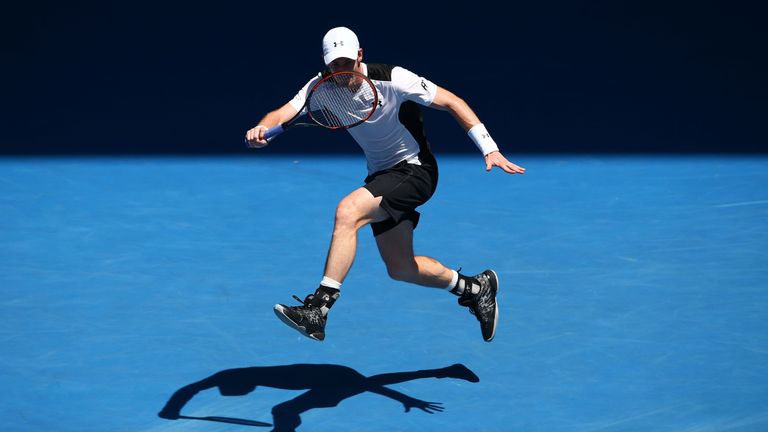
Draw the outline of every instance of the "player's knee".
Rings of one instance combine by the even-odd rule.
[[[411,263],[407,263],[389,264],[387,266],[388,275],[393,279],[398,281],[407,282],[412,282],[416,280],[418,275],[418,268],[415,262]]]
[[[356,226],[361,217],[359,207],[352,199],[343,199],[338,205],[336,210],[335,221],[337,226],[352,227]]]

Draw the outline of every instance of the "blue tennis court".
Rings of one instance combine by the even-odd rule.
[[[480,156],[439,156],[441,180],[434,198],[421,208],[422,220],[415,234],[415,250],[471,274],[493,267],[501,279],[499,328],[492,344],[483,342],[476,320],[447,292],[390,281],[368,228],[360,232],[357,259],[329,318],[325,343],[308,340],[275,319],[272,306],[312,292],[321,278],[337,201],[361,183],[366,174],[363,156],[273,156],[257,152],[241,157],[0,158],[0,359],[0,429],[6,431],[428,431],[768,431],[768,158],[761,156],[703,156],[509,155],[528,171],[523,177],[486,172]],[[157,415],[168,403],[186,418],[167,420]]]

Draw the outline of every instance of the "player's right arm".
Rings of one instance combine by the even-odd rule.
[[[295,116],[298,111],[290,102],[275,110],[270,112],[254,127],[247,131],[246,136],[246,140],[250,148],[260,148],[266,146],[268,143],[263,137],[265,131],[270,128],[286,122]]]
[[[321,74],[317,74],[308,81],[288,103],[277,109],[268,113],[255,127],[247,131],[246,136],[246,140],[250,148],[260,148],[267,145],[268,141],[264,139],[265,130],[284,123],[292,119],[303,107],[305,103],[308,91],[314,83],[321,78]]]

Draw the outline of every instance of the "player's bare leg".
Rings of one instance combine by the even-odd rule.
[[[302,301],[296,297],[304,305],[298,306],[275,305],[274,309],[277,316],[284,322],[304,335],[312,339],[322,341],[325,337],[325,327],[328,312],[340,294],[340,285],[346,277],[352,265],[356,253],[357,233],[360,228],[372,222],[385,219],[387,215],[385,211],[380,208],[381,197],[374,197],[366,188],[360,188],[347,195],[337,206],[333,233],[327,257],[323,280],[314,294],[310,294]]]
[[[333,233],[323,275],[341,283],[346,277],[353,263],[356,252],[357,234],[360,228],[372,222],[387,219],[387,214],[380,206],[382,197],[374,197],[366,188],[359,188],[341,200],[336,210]]]
[[[496,299],[498,288],[498,275],[490,269],[471,277],[463,275],[446,267],[436,260],[426,256],[415,256],[413,250],[413,224],[409,221],[404,221],[392,229],[376,237],[377,243],[381,256],[385,263],[390,277],[396,280],[417,284],[422,286],[443,288],[460,297],[458,301],[461,306],[468,307],[471,313],[475,315],[481,326],[481,330],[484,340],[489,342],[494,338],[498,317],[498,305]]]
[[[409,221],[404,221],[392,229],[381,234],[376,237],[377,245],[390,277],[396,280],[417,284],[422,286],[444,288],[450,284],[454,272],[433,258],[425,256],[415,256],[413,249],[413,223]]]

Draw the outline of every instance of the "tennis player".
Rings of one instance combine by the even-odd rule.
[[[355,71],[368,77],[374,84],[379,94],[379,105],[369,121],[348,130],[365,153],[369,173],[362,187],[357,188],[339,202],[336,211],[334,228],[322,279],[318,288],[304,299],[299,306],[275,305],[274,310],[280,319],[309,338],[320,341],[324,340],[328,313],[339,296],[342,284],[351,268],[356,252],[357,231],[366,225],[370,226],[389,275],[394,279],[427,287],[442,288],[457,296],[459,305],[467,307],[479,322],[484,341],[492,341],[497,327],[499,278],[495,271],[489,269],[473,276],[467,276],[445,266],[431,257],[413,255],[413,231],[418,224],[420,215],[416,209],[427,201],[435,191],[438,180],[438,167],[424,132],[419,105],[449,111],[484,155],[486,172],[496,167],[510,174],[523,174],[526,170],[506,160],[485,127],[464,100],[427,79],[399,66],[362,63],[363,51],[354,32],[344,26],[328,30],[322,41],[323,59],[330,72]],[[247,131],[246,139],[250,146],[258,148],[269,144],[263,137],[266,130],[291,119],[302,109],[308,91],[323,75],[318,73],[288,103],[269,113],[253,128]]]

